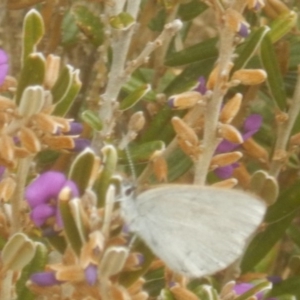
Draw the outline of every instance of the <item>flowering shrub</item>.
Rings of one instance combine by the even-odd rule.
[[[300,106],[299,3],[295,1],[269,0],[172,0],[64,1],[14,0],[1,3],[0,96],[0,236],[1,263],[0,299],[121,299],[239,299],[299,299],[300,293],[298,260],[299,254],[299,185]],[[264,201],[269,207],[263,222],[249,241],[243,255],[237,262],[203,278],[187,278],[172,271],[138,239],[134,240],[126,229],[119,203],[124,187],[124,177],[136,177],[129,164],[136,170],[138,188],[166,183],[177,183],[231,189],[235,187]],[[240,238],[244,230],[234,225],[231,232]],[[211,260],[222,267],[224,252]],[[275,275],[281,278],[280,282],[271,282],[268,278]],[[221,242],[216,239],[211,248]],[[236,254],[242,249],[231,249]]]

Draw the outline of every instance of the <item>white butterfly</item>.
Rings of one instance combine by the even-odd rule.
[[[199,277],[217,272],[235,261],[243,252],[248,239],[261,222],[266,210],[265,204],[253,196],[243,192],[234,190],[186,185],[164,185],[143,192],[136,197],[128,196],[121,201],[123,213],[130,230],[135,232],[151,249],[155,254],[165,262],[168,267],[174,271],[190,277]]]

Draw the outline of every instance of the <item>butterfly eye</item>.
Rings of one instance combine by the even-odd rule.
[[[127,187],[124,192],[125,196],[131,196],[134,192],[136,188],[133,186],[129,186],[131,187]]]

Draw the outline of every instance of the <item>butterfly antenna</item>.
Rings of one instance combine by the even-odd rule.
[[[128,145],[126,145],[125,150],[126,155],[129,165],[132,176],[135,183],[137,182],[137,178],[133,163],[132,157],[131,157]]]

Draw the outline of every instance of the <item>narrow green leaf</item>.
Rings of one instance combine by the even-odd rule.
[[[286,107],[286,94],[283,80],[275,53],[269,34],[266,34],[261,44],[260,52],[260,56],[261,62],[268,76],[267,79],[267,84],[270,92],[273,98],[280,109],[284,111]]]
[[[106,199],[106,195],[110,182],[111,184],[112,177],[115,172],[118,158],[116,150],[112,145],[106,145],[102,150],[102,151],[104,155],[103,169],[101,172],[94,185],[94,189],[97,196],[98,201],[97,206],[99,207],[103,207]]]
[[[72,9],[72,13],[75,18],[76,23],[78,27],[88,38],[91,42],[91,43],[97,47],[101,45],[103,43],[104,37],[103,24],[100,19],[99,17],[89,10],[86,6],[82,5],[75,5]]]
[[[268,32],[269,32],[270,28],[266,26],[264,26],[252,32],[251,33],[250,35],[243,44],[242,46],[237,49],[237,53],[238,57],[234,60],[234,63],[233,72],[240,69],[245,68],[250,59],[255,55],[260,46],[263,39]]]
[[[22,39],[23,43],[22,56],[22,62],[24,63],[27,56],[31,53],[36,52],[36,47],[39,42],[43,36],[45,31],[44,26],[43,18],[42,17],[38,11],[34,9],[31,9],[26,15],[24,19],[23,30],[23,34]]]
[[[188,3],[184,4],[181,4],[178,10],[178,13],[180,20],[185,21],[183,22],[190,21],[205,11],[208,7],[206,4],[197,0],[193,0]]]
[[[36,247],[35,243],[28,238],[25,234],[21,233],[17,233],[10,237],[10,238],[4,247],[1,254],[4,266],[9,269],[16,271],[19,271],[31,261],[35,254]]]
[[[293,29],[297,24],[297,13],[293,11],[290,11],[279,16],[271,23],[270,28],[271,28],[270,33],[270,38],[273,44],[279,40]]]
[[[59,75],[59,76],[54,85],[51,89],[51,93],[53,98],[53,104],[55,104],[62,100],[66,95],[70,88],[72,83],[72,77],[73,69],[74,68],[69,65],[67,65],[63,67],[63,68]]]
[[[23,92],[26,88],[27,87],[31,85],[38,85],[42,86],[44,81],[45,73],[45,60],[44,56],[40,53],[33,53],[26,57],[26,58],[24,62],[24,65],[21,71],[20,77],[18,83],[16,94],[16,104],[19,105],[21,97]]]
[[[68,176],[69,179],[75,182],[79,190],[81,196],[82,195],[83,195],[85,191],[88,186],[93,170],[96,159],[94,152],[89,148],[87,148],[79,154],[72,163]]]
[[[218,50],[216,46],[217,40],[216,38],[212,38],[187,48],[181,51],[174,53],[173,53],[168,56],[167,57],[165,61],[165,65],[170,66],[181,66],[186,64],[193,63],[200,61],[204,61],[212,58],[216,59],[218,54]]]
[[[297,209],[300,208],[300,195],[299,186],[300,182],[298,181],[292,186],[288,189],[281,193],[276,203],[269,207],[264,221],[266,225],[264,229],[256,235],[249,245],[246,251],[241,264],[241,268],[243,273],[245,273],[253,269],[257,263],[259,263],[272,248],[276,243],[283,235],[287,229],[297,213]]]
[[[165,146],[164,142],[155,140],[156,141],[152,141],[145,143],[141,143],[133,145],[129,145],[129,151],[131,159],[136,163],[148,161],[153,153],[157,150],[163,150]],[[127,156],[125,152],[121,153],[120,154],[120,159],[123,159],[127,161]]]
[[[89,110],[85,110],[81,115],[81,119],[86,123],[93,129],[97,131],[99,131],[102,129],[103,125],[97,114],[93,111]]]
[[[16,284],[17,300],[33,300],[35,299],[35,295],[27,288],[26,284],[30,277],[33,273],[40,272],[44,270],[44,267],[47,262],[47,248],[42,243],[38,243],[35,254],[33,258],[29,264],[23,269],[21,275]]]
[[[292,295],[296,297],[296,299],[299,299],[300,297],[300,291],[299,276],[293,276],[295,277],[291,277],[275,285],[274,286],[270,293],[268,294],[268,298],[273,297],[277,297],[283,295]]]
[[[139,87],[134,91],[124,98],[120,104],[119,109],[122,111],[124,111],[132,107],[146,95],[151,89],[150,83]]]
[[[77,39],[78,39],[79,29],[77,25],[76,24],[75,18],[71,11],[67,11],[63,18],[61,31],[62,39],[62,44],[65,46],[71,46],[76,43]]]
[[[81,251],[82,245],[82,241],[75,221],[72,214],[68,199],[59,199],[59,208],[62,218],[64,226],[64,231],[67,239],[77,256],[79,256]]]
[[[42,109],[45,100],[44,95],[44,91],[43,87],[39,86],[29,86],[24,90],[19,104],[18,111],[20,115],[26,118],[28,118],[35,114],[39,113]]]
[[[72,105],[81,88],[82,84],[79,78],[79,70],[75,70],[72,75],[72,82],[70,87],[65,95],[62,99],[62,100],[57,103],[55,108],[53,114],[59,116],[65,116]]]

